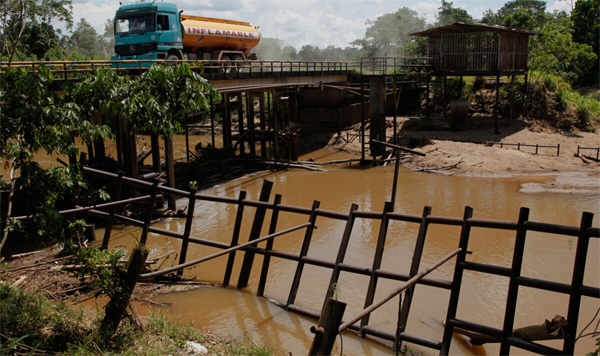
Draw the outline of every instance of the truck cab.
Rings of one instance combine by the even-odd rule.
[[[183,58],[182,32],[179,12],[175,3],[163,2],[143,2],[120,6],[115,17],[115,55],[111,60],[152,60],[167,59],[174,60]],[[143,62],[142,66],[151,66],[153,62]],[[127,67],[126,63],[121,67]]]

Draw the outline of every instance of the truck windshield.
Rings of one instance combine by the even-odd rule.
[[[122,35],[132,33],[139,33],[155,31],[154,24],[154,15],[148,15],[146,16],[142,16],[127,18],[122,18],[116,19],[115,24],[115,35]]]

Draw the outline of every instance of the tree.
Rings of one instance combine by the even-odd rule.
[[[482,23],[493,25],[499,25],[524,29],[533,30],[537,28],[541,28],[544,24],[546,19],[546,2],[539,0],[514,0],[508,2],[495,13],[491,10],[486,11],[482,19]]]
[[[542,28],[540,34],[533,37],[531,41],[530,62],[530,69],[539,71],[543,75],[553,74],[561,77],[570,82],[574,82],[588,75],[590,71],[597,63],[597,56],[594,54],[591,46],[587,44],[581,44],[573,41],[571,33],[572,27],[570,19],[565,12],[554,12],[556,13],[547,15],[546,25]]]
[[[435,27],[441,27],[453,24],[459,22],[465,22],[470,23],[474,21],[471,15],[469,15],[467,11],[463,9],[453,7],[453,3],[442,0],[442,5],[436,15],[436,20]]]
[[[104,26],[104,33],[102,36],[103,56],[108,60],[114,53],[115,40],[114,35],[114,18],[110,19],[107,19]]]
[[[80,188],[85,189],[80,171],[75,163],[67,167],[55,167],[45,170],[32,160],[33,154],[43,150],[49,153],[65,154],[70,157],[77,157],[78,149],[74,139],[78,137],[89,144],[96,137],[108,137],[110,130],[103,126],[93,126],[82,119],[80,107],[57,95],[50,87],[53,77],[49,69],[42,65],[33,74],[29,74],[23,69],[9,67],[0,77],[0,102],[2,106],[0,113],[0,161],[11,168],[9,205],[7,214],[2,213],[2,224],[5,228],[0,248],[4,245],[9,231],[24,229],[28,235],[42,238],[63,241],[65,228],[77,222],[64,219],[58,212],[59,204],[69,197],[75,196]],[[18,201],[24,205],[24,211],[33,218],[25,226],[10,219],[13,201]],[[6,188],[6,182],[2,180],[2,185]],[[18,177],[15,172],[21,172]]]
[[[27,28],[33,25],[46,25],[46,29],[51,28],[53,23],[57,22],[61,22],[65,23],[67,28],[72,27],[72,0],[3,0],[2,6],[0,6],[0,18],[1,42],[2,50],[0,57],[5,58],[11,63],[16,54],[22,52],[20,46],[22,38],[27,32]]]
[[[282,51],[283,41],[279,39],[263,37],[260,40],[259,44],[254,48],[254,52],[260,60],[282,60]]]
[[[291,61],[296,60],[297,54],[297,52],[295,48],[289,45],[284,46],[282,52],[282,60],[286,60]]]
[[[418,16],[418,13],[406,7],[397,10],[395,13],[385,14],[377,18],[375,21],[367,20],[368,27],[364,39],[352,42],[352,45],[361,46],[365,56],[373,57],[374,56],[397,56],[406,43],[413,40],[410,34],[424,30],[426,25],[425,19]]]
[[[90,59],[95,57],[102,56],[102,46],[99,42],[99,37],[95,29],[83,18],[81,18],[70,38],[69,45],[70,49]]]
[[[576,2],[575,7],[571,15],[571,18],[573,26],[573,35],[572,40],[580,44],[586,44],[592,47],[593,52],[596,54],[597,58],[600,58],[599,44],[600,30],[600,6],[597,0],[580,0]],[[596,63],[590,71],[590,75],[582,81],[582,84],[598,84],[600,80],[599,75],[600,68]]]

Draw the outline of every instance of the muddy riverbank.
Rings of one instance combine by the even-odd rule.
[[[427,156],[408,155],[401,160],[404,166],[413,170],[457,176],[494,178],[510,177],[519,175],[556,176],[555,180],[547,183],[529,185],[524,188],[531,192],[548,190],[566,193],[598,194],[600,190],[600,162],[593,160],[598,155],[596,150],[581,150],[578,157],[578,147],[600,147],[600,133],[578,132],[566,132],[536,123],[532,123],[516,120],[510,124],[504,123],[499,128],[499,134],[495,133],[492,121],[475,122],[469,130],[454,132],[445,129],[444,122],[441,118],[427,120],[408,117],[398,117],[397,124],[399,134],[398,145],[409,147],[424,152]],[[342,136],[321,134],[320,139],[326,147],[346,151],[357,155],[361,155],[360,123],[342,132]],[[392,142],[393,130],[393,118],[388,116],[387,129],[388,142]],[[367,156],[369,152],[367,144]]]

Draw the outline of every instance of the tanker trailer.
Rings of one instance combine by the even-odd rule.
[[[116,13],[115,20],[115,54],[112,60],[175,60],[179,59],[188,60],[243,60],[254,59],[249,52],[260,42],[260,35],[256,28],[245,22],[184,15],[178,9],[176,3],[166,2],[140,2],[120,6]],[[138,63],[122,63],[120,67],[137,67]],[[142,62],[142,66],[150,66],[152,62]]]

